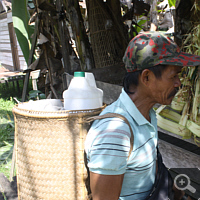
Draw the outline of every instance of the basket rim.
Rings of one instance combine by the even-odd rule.
[[[69,117],[67,118],[74,117],[83,117],[85,116],[99,114],[99,112],[103,110],[106,106],[106,104],[98,108],[94,109],[76,110],[69,110],[51,111],[41,111],[31,110],[20,108],[19,109],[18,104],[16,104],[13,108],[12,110],[13,114],[21,115],[26,117],[39,118],[58,118]]]

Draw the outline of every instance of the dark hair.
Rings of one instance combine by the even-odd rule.
[[[132,72],[128,72],[126,73],[123,81],[123,85],[125,92],[129,94],[133,94],[134,93],[129,91],[131,85],[136,86],[138,86],[139,75],[141,74],[143,70],[137,70],[139,71]],[[149,68],[148,69],[152,71],[157,79],[160,79],[162,75],[162,72],[169,66],[167,65],[162,65],[160,64]]]

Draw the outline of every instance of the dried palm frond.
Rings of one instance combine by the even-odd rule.
[[[185,71],[180,78],[181,80],[182,86],[174,98],[170,107],[165,107],[164,109],[158,108],[156,112],[158,120],[158,125],[159,127],[183,137],[182,139],[189,138],[192,134],[196,145],[200,146],[200,66],[188,66],[182,70]],[[190,33],[186,35],[186,38],[183,43],[183,49],[185,52],[197,55],[200,55],[200,23],[194,27]],[[197,4],[194,5],[197,6]]]

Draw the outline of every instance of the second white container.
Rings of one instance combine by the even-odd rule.
[[[96,87],[96,85],[93,74],[92,73],[78,72],[74,72],[74,77],[71,81],[69,86],[68,89],[63,92],[64,104],[64,109],[67,110],[76,110],[95,109],[101,107],[103,104],[103,91]],[[87,74],[87,76],[84,75]]]

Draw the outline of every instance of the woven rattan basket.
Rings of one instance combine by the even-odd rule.
[[[84,118],[97,115],[102,111],[105,106],[97,109],[80,111],[69,111],[47,112],[20,109],[17,104],[13,109],[13,111],[15,122],[15,148],[16,156],[17,176],[18,196],[19,200],[86,200],[87,192],[84,181],[87,173],[84,164],[84,141],[90,124],[81,123]]]

